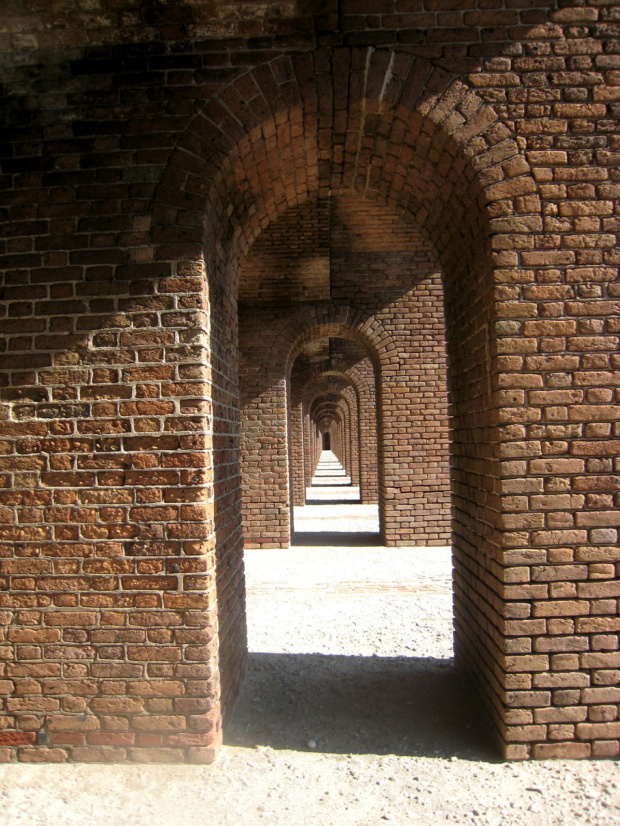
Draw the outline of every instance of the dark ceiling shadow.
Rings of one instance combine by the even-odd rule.
[[[316,752],[343,754],[389,754],[461,759],[491,762],[501,761],[485,712],[466,680],[450,660],[396,657],[392,658],[350,656],[252,653],[249,657],[248,670],[241,694],[225,732],[224,743],[253,749],[260,746],[310,752],[314,740]]]
[[[312,488],[321,487],[353,487],[352,483],[348,480],[335,480],[337,481],[324,482],[326,483],[318,482],[313,482],[311,486]]]
[[[350,505],[361,504],[361,500],[359,498],[355,499],[306,499],[305,505]]]
[[[381,539],[379,533],[369,532],[352,532],[320,531],[314,532],[307,531],[303,532],[295,532],[292,537],[291,546],[298,546],[355,547],[364,546],[381,546]]]

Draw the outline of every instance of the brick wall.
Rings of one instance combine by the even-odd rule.
[[[396,214],[428,254],[428,276],[411,287],[430,308],[440,305],[443,284],[451,411],[451,461],[457,658],[476,676],[508,758],[618,756],[618,370],[619,53],[616,4],[517,0],[486,10],[473,0],[410,3],[370,1],[280,5],[264,14],[253,4],[182,2],[159,10],[146,3],[130,12],[104,0],[96,16],[72,5],[16,0],[0,22],[0,69],[3,87],[1,161],[2,373],[0,393],[0,760],[212,760],[222,715],[231,707],[243,672],[245,645],[240,519],[240,408],[244,413],[244,473],[253,474],[253,440],[276,459],[270,506],[288,492],[287,377],[298,342],[343,335],[366,347],[377,375],[379,497],[387,539],[399,541],[389,514],[394,492],[415,481],[409,436],[423,431],[419,411],[403,412],[410,374],[422,388],[443,328],[434,310],[420,319],[426,372],[403,346],[408,307],[394,259],[384,283],[358,293],[354,272],[378,255],[341,229],[354,211]],[[237,292],[249,260],[286,217],[317,214],[312,245],[299,244],[294,284],[263,284],[265,299],[278,301],[279,340],[242,358],[264,382],[260,400],[237,382]],[[308,290],[326,289],[324,206],[330,205],[329,299],[309,297]],[[281,425],[271,443],[253,422],[270,406]],[[286,543],[290,526],[282,521],[266,539]],[[383,449],[393,436],[399,448],[396,462]],[[289,293],[306,308],[304,318],[293,313]],[[258,324],[265,307],[239,315]]]
[[[20,748],[21,759],[77,760],[140,759],[210,759],[219,737],[220,714],[215,629],[217,607],[214,589],[213,507],[204,495],[212,481],[209,434],[202,401],[208,390],[208,359],[196,334],[205,324],[203,279],[163,266],[112,267],[67,265],[34,269],[27,281],[18,270],[8,271],[5,283],[6,313],[3,324],[9,347],[3,358],[3,488],[1,494],[3,659],[4,745]]]

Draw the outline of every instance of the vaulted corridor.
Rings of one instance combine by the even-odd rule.
[[[305,546],[338,546],[379,545],[381,541],[379,527],[378,506],[374,504],[364,504],[359,502],[359,487],[352,485],[350,478],[333,452],[324,450],[321,454],[311,484],[306,490],[305,505],[295,507],[294,523],[295,527],[292,542],[292,547]]]
[[[620,328],[619,35],[615,0],[415,0],[169,0],[8,0],[0,18],[0,761],[214,761],[248,665],[245,564],[251,586],[254,551],[286,560],[321,553],[314,523],[327,487],[358,498],[328,532],[343,558],[404,548],[412,559],[452,546],[454,656],[485,702],[503,756],[508,759],[620,757]],[[352,484],[311,484],[321,452],[329,447]],[[343,548],[349,519],[358,546]],[[415,622],[400,624],[415,639]]]

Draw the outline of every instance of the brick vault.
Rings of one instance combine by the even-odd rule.
[[[453,544],[455,652],[483,695],[506,758],[615,757],[619,752],[620,395],[618,237],[620,226],[620,19],[616,0],[497,0],[301,0],[260,4],[250,2],[100,3],[95,15],[76,0],[10,0],[0,13],[2,102],[0,264],[2,268],[0,382],[0,760],[212,761],[243,676],[247,656],[242,547],[287,547],[292,534],[291,504],[301,503],[325,435],[368,502],[377,502],[386,545]]]

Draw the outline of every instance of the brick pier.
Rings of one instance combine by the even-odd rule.
[[[314,469],[324,432],[368,503],[377,502],[386,545],[453,545],[455,652],[485,700],[506,758],[619,756],[620,657],[618,631],[620,492],[620,252],[620,20],[616,0],[497,0],[312,0],[296,3],[192,2],[123,4],[98,0],[96,13],[71,0],[13,0],[0,13],[1,134],[0,145],[0,761],[212,761],[243,676],[247,656],[242,547],[286,547],[294,529],[291,513]]]

